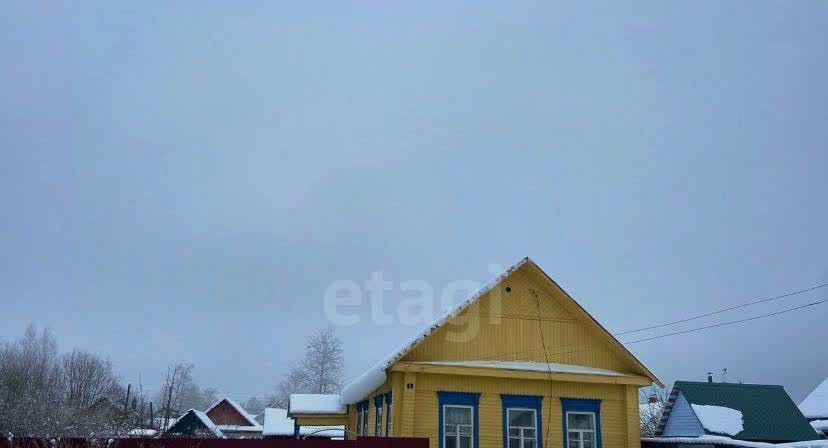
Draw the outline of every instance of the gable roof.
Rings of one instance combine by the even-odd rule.
[[[680,392],[691,405],[721,406],[741,412],[743,420],[743,430],[731,437],[739,440],[773,442],[792,442],[818,439],[817,435],[781,385],[768,385],[697,382],[677,381],[674,386],[659,423],[657,434],[662,434]],[[711,431],[706,430],[707,434],[714,435]]]
[[[596,320],[538,266],[529,257],[525,257],[498,276],[488,282],[477,292],[458,304],[450,308],[441,316],[415,336],[404,343],[372,367],[343,388],[341,394],[341,401],[346,404],[353,404],[363,399],[386,382],[386,370],[420,344],[435,332],[479,300],[513,273],[525,265],[530,267],[538,272],[557,289],[561,292],[567,302],[573,306],[573,311],[587,318],[586,320],[602,333],[611,343],[619,355],[628,359],[642,372],[659,386],[663,386],[656,376],[608,331]]]
[[[252,415],[251,415],[240,405],[229,397],[225,397],[220,399],[215,402],[207,409],[204,412],[205,415],[224,402],[228,404],[252,426],[258,426],[259,424]]]
[[[205,413],[194,409],[190,409],[169,426],[165,433],[175,434],[194,435],[197,433],[198,426],[200,426],[211,434],[216,437],[223,438],[224,434],[222,432]]]
[[[813,419],[828,419],[828,378],[826,378],[799,404],[799,408],[806,418]]]

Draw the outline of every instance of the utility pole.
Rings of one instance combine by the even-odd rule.
[[[128,385],[124,407],[124,415],[126,416],[128,412],[130,399],[131,389],[131,384],[128,384]]]

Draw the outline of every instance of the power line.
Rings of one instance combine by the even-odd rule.
[[[748,318],[720,323],[686,330],[669,333],[662,335],[644,338],[631,341],[623,342],[623,344],[632,344],[652,340],[683,334],[700,331],[707,329],[740,323],[778,315],[822,304],[828,300],[821,300],[819,301],[775,312]]]
[[[757,304],[764,303],[804,293],[828,286],[828,283],[824,283],[819,285],[769,298],[762,299],[733,306],[687,318],[677,320],[647,327],[615,333],[614,335],[619,336],[627,334],[636,333],[648,330],[660,328],[686,322],[703,318],[733,310],[738,309]]]

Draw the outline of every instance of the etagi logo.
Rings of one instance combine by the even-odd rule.
[[[438,288],[424,280],[403,280],[396,283],[384,277],[384,273],[380,270],[372,273],[362,285],[353,280],[336,280],[326,288],[323,303],[324,314],[330,323],[339,326],[351,326],[360,323],[362,319],[360,309],[367,304],[370,308],[370,320],[372,324],[388,326],[397,323],[407,326],[424,325],[430,324],[443,315],[447,309],[477,294],[485,285],[481,282],[470,280],[454,280]],[[461,317],[451,325],[447,332],[446,337],[455,342],[468,341],[476,335],[480,326],[480,316],[468,314]],[[502,274],[506,268],[497,264],[488,264],[488,271],[493,277]],[[392,307],[386,295],[396,289],[402,298]],[[494,309],[487,313],[491,323],[499,323],[499,309]],[[499,308],[501,300],[491,300],[491,306]],[[493,290],[490,294],[499,294],[499,290]]]

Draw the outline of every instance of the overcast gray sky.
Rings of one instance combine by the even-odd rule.
[[[168,363],[191,360],[199,382],[241,399],[270,392],[300,352],[306,338],[325,323],[322,298],[327,287],[339,278],[363,282],[379,269],[391,281],[424,279],[438,290],[453,280],[486,281],[490,263],[508,266],[528,254],[611,330],[622,331],[827,282],[828,102],[828,4],[821,2],[524,3],[246,2],[25,2],[5,3],[0,18],[0,211],[1,339],[17,338],[29,322],[51,328],[65,350],[78,346],[109,356],[125,380],[157,387]],[[730,380],[784,384],[797,400],[828,374],[828,304],[770,319],[632,345],[631,349],[665,381],[703,379],[707,371],[728,367]],[[355,376],[419,329],[415,326],[371,324],[366,301],[361,325],[336,328],[345,343],[346,378]],[[692,324],[711,323],[770,312],[828,297],[827,288]],[[390,308],[399,297],[398,287],[388,293]]]

